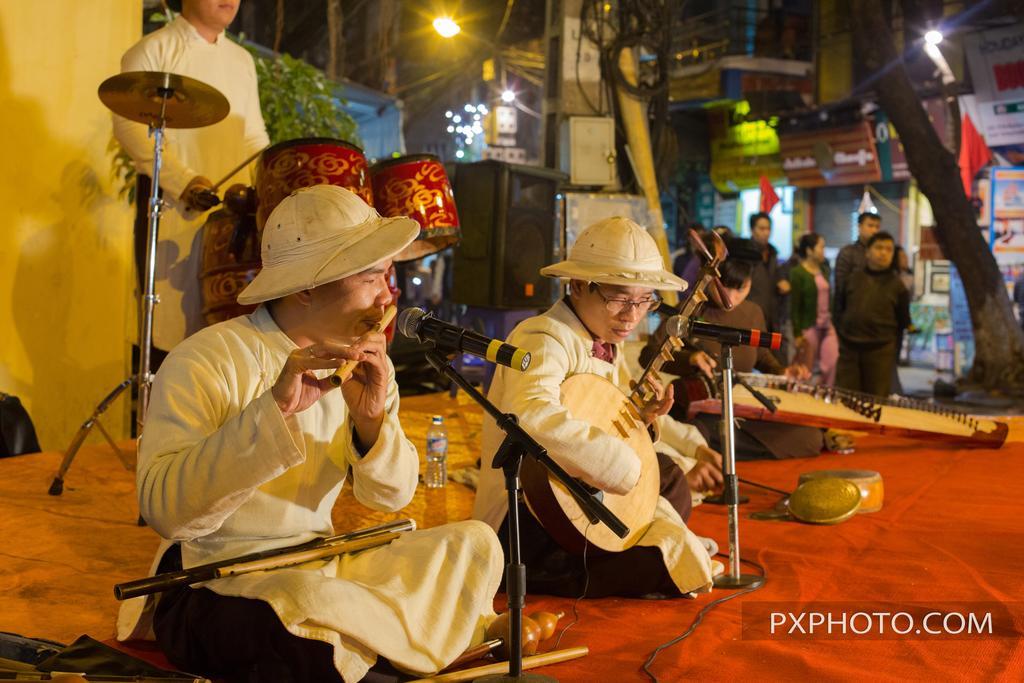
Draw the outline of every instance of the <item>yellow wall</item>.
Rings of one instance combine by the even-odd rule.
[[[18,395],[30,412],[44,449],[62,449],[101,399],[128,374],[134,314],[130,210],[112,185],[107,145],[111,138],[111,119],[95,93],[101,81],[119,71],[120,55],[141,36],[141,0],[62,0],[43,2],[4,0],[0,4],[0,216],[0,390]],[[121,400],[106,414],[105,423],[115,436],[127,436],[127,400]]]

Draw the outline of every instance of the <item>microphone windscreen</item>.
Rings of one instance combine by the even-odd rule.
[[[398,316],[396,322],[396,329],[404,336],[411,338],[419,338],[417,333],[420,322],[427,314],[424,310],[414,307],[403,310]]]
[[[674,315],[667,319],[665,326],[666,332],[670,335],[676,337],[682,337],[686,335],[686,327],[685,322],[680,315]]]

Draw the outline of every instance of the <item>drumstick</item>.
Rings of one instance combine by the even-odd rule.
[[[210,189],[215,191],[225,182],[248,165],[260,155],[267,148],[262,148],[256,152],[232,170],[215,184]]]
[[[349,379],[359,361],[346,360],[329,379],[334,386],[340,386]],[[373,331],[380,332],[384,330],[394,317],[397,311],[396,305],[391,304],[384,312],[383,316],[376,324]]]

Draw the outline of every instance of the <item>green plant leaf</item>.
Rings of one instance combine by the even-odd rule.
[[[356,121],[343,109],[344,101],[334,96],[332,85],[322,72],[304,61],[283,53],[273,58],[265,57],[250,49],[255,62],[259,83],[261,107],[271,144],[294,139],[312,137],[329,137],[360,145]]]

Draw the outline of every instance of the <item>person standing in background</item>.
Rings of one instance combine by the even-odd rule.
[[[797,352],[797,340],[800,336],[795,333],[790,311],[791,307],[792,284],[790,281],[790,292],[786,294],[780,294],[778,298],[779,322],[779,331],[782,335],[781,356],[780,360],[786,364],[794,362]],[[792,269],[799,266],[801,259],[794,245],[793,253],[786,261],[779,264],[779,275],[789,283]]]
[[[839,351],[838,337],[832,322],[830,307],[831,291],[828,280],[827,263],[824,253],[826,240],[819,234],[810,233],[802,236],[796,249],[800,262],[790,270],[789,281],[791,285],[790,306],[792,324],[798,350],[797,359],[812,372],[816,362],[820,364],[821,383],[828,387],[834,385]]]
[[[790,286],[788,280],[783,276],[779,268],[777,249],[770,242],[772,223],[770,217],[764,211],[750,215],[749,222],[752,243],[761,251],[761,259],[755,263],[751,278],[751,287],[748,299],[760,306],[764,314],[768,332],[780,332],[780,297],[788,295]],[[787,354],[786,349],[781,349],[774,353],[781,363],[785,363]]]
[[[843,289],[836,292],[834,314],[840,342],[840,352],[835,384],[847,389],[885,396],[891,393],[891,380],[896,358],[895,348],[899,330],[909,325],[909,294],[892,266],[895,244],[892,236],[885,232],[877,232],[867,242],[865,266],[850,273],[843,281]]]
[[[866,261],[865,253],[868,241],[874,234],[878,233],[881,227],[881,219],[877,213],[864,212],[858,215],[857,223],[858,227],[858,237],[856,241],[843,247],[837,256],[834,271],[834,291],[836,295],[843,291],[844,284],[847,277],[852,272],[862,269]]]

